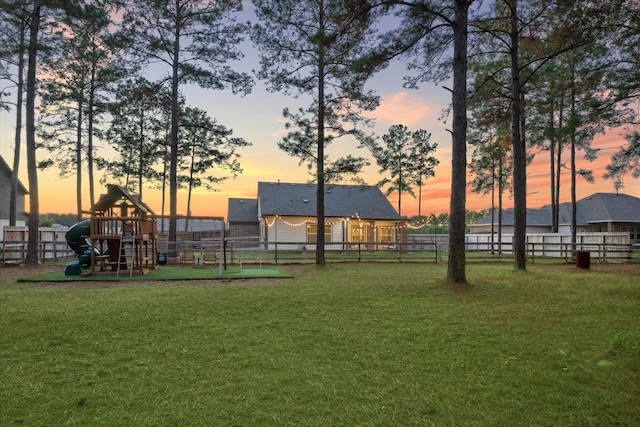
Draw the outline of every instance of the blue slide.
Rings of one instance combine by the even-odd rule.
[[[91,221],[90,219],[86,219],[75,224],[68,230],[65,236],[68,245],[74,252],[78,256],[79,260],[68,264],[65,269],[65,275],[81,275],[81,268],[90,268],[91,264],[91,247],[90,242],[87,237],[90,235],[90,227]]]

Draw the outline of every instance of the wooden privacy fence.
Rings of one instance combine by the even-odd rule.
[[[417,250],[409,250],[413,243],[402,242],[398,243],[389,243],[370,241],[334,241],[325,244],[326,262],[333,262],[398,261],[404,262],[429,260],[437,262],[440,255],[440,244],[436,242],[422,242]],[[314,262],[316,247],[315,242],[299,241],[277,241],[264,242],[257,236],[239,238],[225,237],[225,260],[232,263],[242,260],[249,263],[252,259],[266,262],[281,263]]]
[[[225,259],[232,263],[240,259],[259,259],[265,262],[313,262],[315,254],[315,244],[308,242],[263,242],[259,236],[224,239],[224,248],[221,235],[201,235],[196,240],[192,234],[178,233],[177,251],[178,255],[177,262],[196,262],[200,253],[206,262],[219,262],[218,258],[223,251]],[[405,242],[382,243],[378,242],[332,241],[325,246],[328,262],[336,261],[359,262],[380,260],[404,262],[417,261],[437,262],[446,258],[449,247],[447,235],[410,235]],[[568,263],[575,259],[575,251],[588,251],[594,261],[616,262],[631,260],[633,247],[628,233],[600,233],[578,234],[575,248],[571,241],[571,234],[527,234],[526,241],[527,257],[533,261],[544,258],[558,259]],[[467,260],[498,259],[513,255],[512,235],[503,235],[501,244],[497,242],[497,234],[491,242],[491,234],[467,234],[466,239],[466,250],[474,255]],[[68,246],[65,237],[67,228],[49,228],[41,227],[39,231],[38,256],[40,260],[68,259],[77,257]],[[5,227],[0,254],[4,263],[20,263],[25,260],[28,237],[28,227]],[[160,252],[167,243],[160,241]],[[160,239],[166,240],[166,236],[160,235]]]
[[[38,260],[49,260],[66,259],[75,257],[74,252],[69,248],[65,236],[68,228],[40,227],[38,234]],[[4,227],[1,255],[4,263],[12,264],[17,263],[22,263],[26,256],[28,241],[28,227]]]
[[[628,233],[595,233],[578,235],[577,245],[571,244],[571,235],[544,234],[528,235],[526,243],[526,255],[533,262],[538,259],[555,259],[568,263],[573,262],[576,251],[589,252],[591,259],[598,261],[614,262],[629,261],[632,255],[632,247]],[[397,261],[401,262],[422,261],[438,262],[445,259],[449,249],[448,240],[439,235],[435,238],[431,235],[423,235],[422,238],[412,238],[405,242],[384,243],[376,242],[331,241],[325,245],[326,261],[331,262]],[[285,241],[279,242],[270,241],[268,245],[254,237],[250,239],[225,238],[225,253],[229,262],[233,262],[239,259],[247,260],[258,257],[265,262],[308,262],[313,260],[316,248],[314,243]],[[490,235],[467,235],[467,236],[465,247],[470,254],[467,261],[507,258],[513,256],[512,235],[503,236],[503,243],[490,242]],[[247,240],[252,240],[248,245]]]
[[[577,234],[575,246],[571,241],[571,234],[541,233],[539,234],[528,234],[525,239],[527,255],[530,259],[541,258],[562,258],[567,262],[575,256],[575,251],[584,251],[589,252],[592,259],[611,262],[622,261],[627,261],[631,259],[632,251],[631,239],[629,233],[585,233]],[[497,235],[493,236],[493,243],[491,239],[491,234],[467,234],[466,239],[466,247],[468,251],[497,253],[499,255],[513,255],[513,235],[502,235],[502,241],[497,243]]]

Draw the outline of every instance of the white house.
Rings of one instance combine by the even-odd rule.
[[[252,216],[257,224],[261,242],[271,249],[275,248],[275,241],[281,249],[315,249],[318,232],[324,232],[326,249],[345,249],[347,245],[354,246],[360,244],[362,249],[375,249],[390,246],[402,238],[406,229],[407,218],[399,215],[377,186],[346,185],[326,185],[324,198],[325,208],[324,230],[318,230],[316,201],[317,185],[313,184],[269,182],[259,182],[257,203],[252,199],[230,199],[229,220],[231,233],[234,224],[248,226],[247,218]]]

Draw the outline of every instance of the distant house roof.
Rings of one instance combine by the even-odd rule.
[[[228,222],[239,223],[258,223],[258,199],[236,198],[229,198],[228,203],[228,211],[227,218]]]
[[[589,224],[603,222],[640,222],[640,198],[635,197],[624,194],[606,193],[596,193],[577,202],[577,219],[579,224]],[[571,218],[570,211],[570,204],[563,204],[567,209],[566,222],[570,222]],[[560,223],[564,222],[561,216]]]
[[[176,232],[180,233],[183,232],[197,232],[220,231],[222,228],[222,220],[214,219],[190,218],[187,223],[187,218],[176,218]],[[166,232],[169,228],[169,224],[170,220],[167,218],[157,218],[158,229],[162,232]],[[187,228],[185,231],[185,224]]]
[[[406,220],[406,218],[399,215],[378,187],[374,186],[344,185],[326,185],[325,190],[325,215],[329,217],[347,217],[358,216],[363,219],[380,220]],[[258,182],[258,203],[260,215],[303,216],[316,216],[317,212],[316,194],[317,190],[317,184]]]
[[[526,220],[528,226],[551,226],[551,210],[549,206],[543,206],[542,208],[536,209],[527,209]],[[502,211],[502,225],[513,225],[514,221],[514,216],[513,209],[507,209]],[[477,220],[470,225],[473,226],[490,225],[492,218],[491,214]],[[498,223],[498,214],[497,210],[493,217],[494,223]]]
[[[629,223],[640,222],[640,198],[625,194],[605,193],[596,193],[576,202],[576,224],[581,225],[614,222],[619,223],[624,222]],[[528,225],[552,226],[551,205],[546,205],[538,209],[527,209],[526,221]],[[571,203],[560,203],[559,210],[559,224],[571,224]],[[513,209],[502,210],[502,225],[513,225]],[[473,226],[487,225],[491,224],[491,214],[474,222]],[[497,222],[497,213],[494,217],[494,222]]]
[[[132,205],[142,213],[149,215],[155,215],[149,206],[140,200],[138,195],[129,193],[129,192],[126,188],[116,185],[109,184],[107,193],[100,196],[99,200],[95,204],[92,209],[95,212],[100,212],[105,211],[112,207],[120,201],[126,199],[132,203]]]
[[[4,157],[0,156],[0,175],[7,176],[10,180],[13,175],[13,172],[11,168],[6,162],[3,158]],[[17,188],[18,193],[24,195],[29,194],[28,190],[27,189],[22,183],[19,179],[18,181],[18,190]]]

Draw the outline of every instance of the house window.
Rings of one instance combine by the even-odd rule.
[[[629,234],[631,241],[640,240],[640,227],[639,227],[620,226],[620,232],[625,232],[629,233]]]
[[[593,232],[600,233],[598,232],[602,232],[602,226],[593,226]]]
[[[361,226],[355,225],[351,227],[351,236],[350,241],[353,242],[362,242],[366,241],[365,228]]]
[[[378,227],[378,241],[384,243],[392,243],[394,240],[393,236],[394,236],[395,227],[386,226],[384,227]]]
[[[317,238],[318,228],[317,224],[307,224],[307,243],[317,243]],[[331,243],[331,225],[324,225],[324,239],[325,243]]]

